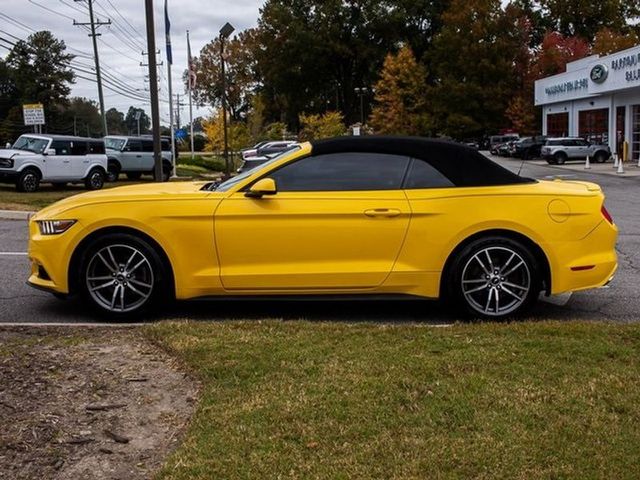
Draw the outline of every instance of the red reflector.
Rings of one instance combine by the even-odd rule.
[[[581,271],[593,269],[596,266],[594,265],[589,265],[587,266],[583,266],[571,267],[571,270],[574,271]]]
[[[613,225],[614,224],[613,220],[611,216],[604,205],[602,205],[601,210],[601,212],[603,216],[609,223]]]

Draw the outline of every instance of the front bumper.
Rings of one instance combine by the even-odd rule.
[[[6,171],[0,170],[0,183],[15,183],[18,177],[18,173],[14,171]]]

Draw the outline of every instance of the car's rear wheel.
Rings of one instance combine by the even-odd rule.
[[[110,161],[108,164],[108,169],[106,177],[106,181],[109,182],[115,182],[118,180],[120,172],[120,167],[118,163],[114,161]]]
[[[567,156],[566,154],[562,152],[559,152],[554,155],[554,159],[556,164],[562,165],[566,162],[567,158]]]
[[[90,171],[85,180],[85,185],[86,189],[91,190],[99,190],[103,188],[105,179],[104,171],[98,168],[95,168]]]
[[[472,241],[457,256],[451,270],[450,287],[456,305],[462,306],[466,313],[476,317],[498,319],[515,316],[524,312],[534,303],[540,293],[540,282],[537,263],[533,254],[521,242],[505,237],[490,237]]]
[[[594,157],[595,162],[598,163],[605,163],[608,157],[607,156],[604,152],[597,152]]]
[[[108,234],[95,242],[86,250],[81,263],[79,285],[84,298],[99,311],[117,317],[126,317],[145,311],[154,305],[158,299],[167,297],[167,292],[165,268],[157,252],[148,242],[136,236],[124,234]]]
[[[153,172],[154,180],[157,181],[165,182],[169,181],[171,174],[171,165],[166,163],[163,163],[162,170],[162,175],[161,179],[157,179],[156,177],[155,170]]]
[[[28,168],[21,172],[16,182],[16,189],[20,192],[24,192],[31,193],[37,191],[39,187],[40,183],[40,177],[39,173],[35,170],[31,168]]]

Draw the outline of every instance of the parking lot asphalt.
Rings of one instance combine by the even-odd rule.
[[[541,301],[531,314],[531,319],[636,321],[640,319],[640,301],[638,297],[640,286],[640,178],[607,175],[556,166],[547,166],[536,163],[497,158],[497,162],[516,172],[522,167],[522,175],[537,178],[560,176],[591,181],[601,185],[607,196],[607,206],[620,230],[618,249],[620,268],[610,288],[575,293],[563,307]],[[270,319],[326,321],[422,322],[430,324],[448,324],[459,319],[435,302],[425,301],[375,301],[369,300],[345,301],[224,300],[210,301],[178,302],[162,313],[138,320],[149,321],[168,319],[189,319],[205,321],[222,321],[232,319]],[[78,300],[61,301],[46,293],[32,289],[25,284],[30,269],[26,255],[28,231],[25,220],[0,220],[0,323],[95,323],[104,321],[85,308]]]

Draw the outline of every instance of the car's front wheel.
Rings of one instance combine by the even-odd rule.
[[[555,164],[562,165],[567,161],[567,155],[563,152],[559,152],[554,155]]]
[[[33,169],[28,168],[20,173],[16,182],[16,189],[20,192],[24,192],[31,193],[36,191],[39,189],[40,181],[40,176],[38,172]]]
[[[85,180],[85,187],[89,190],[99,190],[103,188],[105,180],[105,175],[103,171],[99,168],[95,168],[90,171]]]
[[[118,317],[127,317],[148,309],[159,299],[167,296],[167,278],[163,264],[157,252],[148,242],[136,236],[124,234],[109,234],[96,241],[86,249],[81,262],[79,284],[84,298],[99,311]]]
[[[527,310],[536,300],[540,291],[540,281],[536,259],[526,246],[515,240],[504,237],[488,237],[473,241],[457,255],[451,270],[450,283],[450,290],[456,305],[462,306],[465,311],[475,317],[499,319],[518,315]]]

